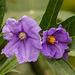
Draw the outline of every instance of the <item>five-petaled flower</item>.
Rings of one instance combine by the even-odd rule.
[[[29,62],[34,61],[32,62],[36,61],[39,55],[40,51],[42,49],[41,42],[40,44],[41,40],[39,33],[39,32],[41,29],[34,20],[26,16],[23,16],[22,19],[21,19],[18,21],[14,20],[16,19],[10,19],[12,18],[7,19],[6,25],[4,27],[2,31],[2,32],[6,32],[6,34],[2,37],[5,39],[9,41],[9,42],[2,51],[1,55],[2,54],[4,53],[6,56],[7,57],[12,57],[14,54],[14,52],[16,56],[18,61],[20,64],[25,62]]]
[[[58,59],[64,57],[67,61],[68,52],[66,52],[66,49],[68,49],[67,43],[71,41],[71,37],[70,39],[68,32],[66,32],[66,30],[62,28],[62,25],[58,25],[60,26],[56,29],[57,28],[52,28],[49,30],[43,31],[43,41],[42,45],[43,49],[41,51],[44,55],[50,58],[54,57],[54,58]]]

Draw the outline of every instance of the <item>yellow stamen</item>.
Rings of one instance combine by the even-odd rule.
[[[51,44],[54,44],[55,42],[59,42],[57,41],[56,40],[53,36],[48,36],[47,41],[48,42]]]
[[[21,40],[26,39],[26,33],[22,32],[20,32],[19,35],[19,37]]]

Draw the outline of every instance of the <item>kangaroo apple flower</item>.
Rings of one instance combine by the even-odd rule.
[[[68,52],[66,53],[65,50],[68,49],[67,43],[71,41],[71,38],[69,37],[69,33],[68,32],[67,33],[65,29],[62,28],[62,25],[59,25],[59,27],[56,29],[56,28],[52,28],[50,30],[43,31],[43,43],[42,43],[43,49],[41,51],[46,56],[52,58],[53,57],[57,59],[64,57],[65,59],[67,59],[67,55],[69,55],[67,54]],[[66,55],[65,55],[66,54]]]
[[[42,48],[40,38],[39,32],[41,29],[34,20],[29,17],[25,16],[23,16],[20,20],[16,21],[15,19],[10,19],[12,18],[7,19],[6,25],[4,27],[2,31],[2,32],[6,32],[7,33],[3,36],[4,38],[5,39],[9,41],[9,42],[2,51],[1,55],[2,54],[4,53],[6,56],[7,57],[12,57],[14,54],[14,52],[16,56],[18,61],[20,64],[25,62],[29,62],[34,61],[32,62],[36,61],[39,55],[40,51]]]

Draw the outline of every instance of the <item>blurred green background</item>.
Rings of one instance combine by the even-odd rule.
[[[44,13],[47,6],[49,0],[6,0],[6,11],[3,22],[3,25],[5,25],[6,19],[12,17],[10,18],[15,18],[16,20],[20,19],[23,15],[26,15],[33,18],[34,19],[36,19],[38,24],[40,23],[41,19],[41,17]],[[46,60],[42,60],[44,59],[40,56],[37,62],[33,63],[26,63],[19,65],[18,65],[16,69],[20,71],[21,73],[22,74],[12,73],[13,72],[6,74],[9,75],[55,75],[55,72],[54,74],[53,69],[49,69],[52,67],[49,68],[49,67],[45,61]],[[61,11],[59,12],[58,19],[60,21],[62,21],[75,14],[75,0],[64,0],[63,4],[61,8]],[[75,69],[75,57],[71,56],[70,55],[68,60]]]

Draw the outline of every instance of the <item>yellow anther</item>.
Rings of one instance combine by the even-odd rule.
[[[26,39],[26,33],[22,32],[20,32],[19,35],[19,37],[21,40]]]
[[[47,41],[48,42],[51,44],[53,44],[57,41],[56,40],[53,36],[48,36]]]

